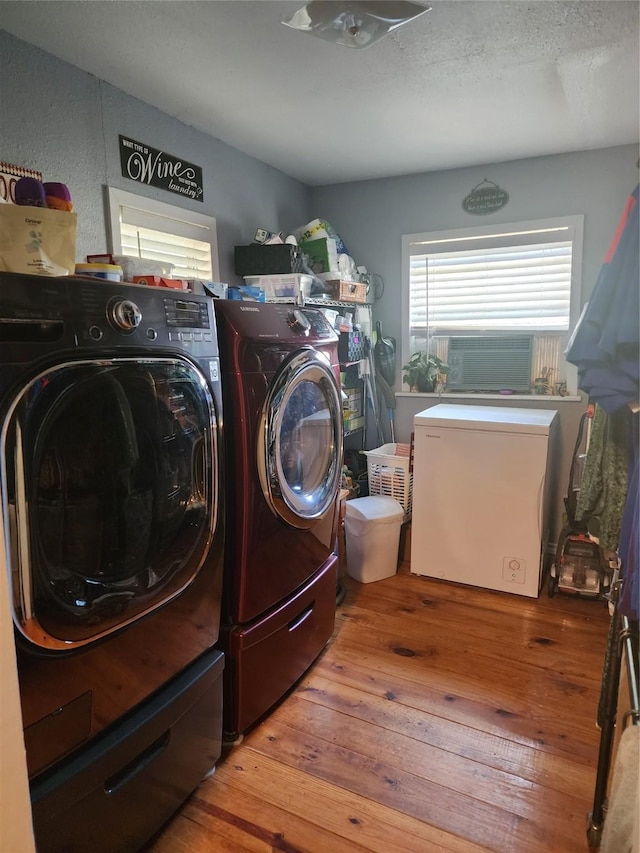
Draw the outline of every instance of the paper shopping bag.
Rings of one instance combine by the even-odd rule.
[[[72,274],[75,270],[77,214],[53,209],[16,205],[6,203],[0,205],[0,270],[12,272],[49,276],[60,276]]]

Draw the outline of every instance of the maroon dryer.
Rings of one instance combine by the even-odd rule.
[[[337,497],[342,469],[342,412],[336,334],[320,310],[284,304],[231,301],[216,301],[226,425],[226,457],[228,509],[221,642],[226,657],[223,706],[224,730],[228,740],[236,737],[255,723],[290,689],[323,649],[332,634],[335,618]]]

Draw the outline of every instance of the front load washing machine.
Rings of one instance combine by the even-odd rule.
[[[229,739],[247,730],[277,702],[317,657],[331,636],[335,621],[337,497],[342,469],[342,418],[337,335],[320,311],[286,304],[222,301],[216,304],[227,428],[228,525],[221,641],[226,656],[224,698],[224,730]]]
[[[76,278],[44,278],[1,273],[0,280],[0,452],[1,504],[7,574],[12,603],[25,741],[38,850],[137,850],[210,770],[221,753],[223,656],[218,649],[224,538],[221,395],[217,339],[212,299],[163,289]]]

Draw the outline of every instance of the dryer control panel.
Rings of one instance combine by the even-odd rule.
[[[338,335],[322,312],[315,308],[295,306],[291,303],[261,303],[249,301],[218,300],[215,306],[217,322],[223,322],[231,328],[240,340],[260,342],[276,341],[281,345],[293,344],[297,347],[301,345],[328,344],[338,343]]]
[[[276,305],[277,312],[285,321],[290,330],[297,337],[302,336],[310,338],[314,341],[331,341],[337,339],[337,335],[322,312],[316,309],[296,307],[291,305]]]

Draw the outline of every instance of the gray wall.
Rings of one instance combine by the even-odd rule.
[[[594,285],[627,198],[638,182],[638,146],[631,145],[607,149],[543,157],[484,166],[313,188],[311,196],[313,215],[328,220],[338,231],[357,263],[382,276],[385,283],[384,293],[373,309],[374,318],[382,321],[385,334],[395,337],[401,351],[401,258],[403,234],[512,222],[575,214],[584,214],[583,288],[582,301],[586,301]],[[554,496],[555,533],[559,531],[570,464],[580,418],[586,403],[566,400],[541,402],[539,398],[531,402],[519,400],[510,404],[525,407],[538,406],[557,409],[559,413],[559,446],[556,454]],[[461,205],[465,196],[485,178],[496,183],[510,194],[509,202],[501,211],[480,217],[465,213]],[[439,402],[437,398],[414,394],[397,398],[395,416],[396,437],[398,441],[409,441],[415,414]],[[506,401],[470,400],[483,405],[509,405]],[[398,361],[396,373],[396,390],[402,388]],[[455,399],[458,404],[468,401]]]
[[[233,283],[239,282],[233,271],[233,245],[251,242],[256,227],[288,230],[306,223],[310,217],[310,191],[303,184],[223,143],[196,130],[80,70],[0,30],[0,160],[41,171],[45,180],[60,180],[69,186],[78,216],[77,261],[83,261],[86,254],[104,252],[108,248],[104,186],[108,185],[214,217],[217,221],[221,280]],[[137,183],[121,176],[117,134],[123,134],[203,167],[204,203],[197,203],[166,191]]]
[[[384,294],[374,307],[374,319],[383,319],[384,331],[401,342],[401,237],[405,234],[514,222],[577,214],[584,214],[583,298],[591,291],[628,195],[638,182],[638,146],[631,145],[607,149],[550,156],[468,168],[312,188],[311,196],[313,216],[327,219],[338,231],[357,263],[382,276],[385,282]],[[510,194],[509,202],[504,208],[490,215],[478,216],[468,214],[461,208],[464,197],[485,178],[496,183]]]
[[[316,217],[325,218],[337,228],[357,262],[384,277],[384,296],[374,305],[374,319],[383,319],[385,332],[401,342],[401,235],[408,233],[583,213],[585,217],[583,272],[584,299],[593,286],[626,198],[638,181],[636,145],[516,161],[487,166],[320,187],[310,189],[282,173],[182,123],[34,47],[0,31],[0,111],[0,157],[5,161],[40,170],[45,179],[65,181],[70,187],[78,216],[77,259],[108,248],[103,186],[109,185],[214,216],[217,220],[221,279],[233,283],[233,245],[250,241],[256,227],[289,230]],[[144,187],[121,176],[118,149],[119,132],[203,167],[205,199],[201,205],[154,187]],[[580,402],[541,403],[560,411],[555,512],[559,520],[578,421],[585,405]],[[474,217],[462,211],[461,200],[486,177],[509,192],[509,205],[489,217]],[[399,441],[408,441],[415,413],[437,402],[434,398],[412,395],[397,398],[396,433]],[[519,406],[540,404],[517,401]]]

